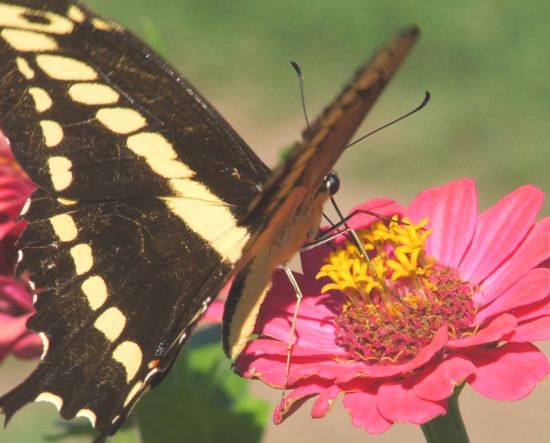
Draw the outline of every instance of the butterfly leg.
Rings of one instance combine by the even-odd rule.
[[[287,350],[287,356],[285,370],[284,384],[282,394],[281,402],[283,402],[286,392],[290,370],[290,366],[292,351],[295,341],[295,335],[296,323],[299,310],[301,302],[303,295],[299,286],[287,262],[282,265],[284,271],[288,278],[295,291],[296,295],[296,305],[294,311],[292,320],[290,333]]]

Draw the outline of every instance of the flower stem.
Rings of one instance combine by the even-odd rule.
[[[422,430],[427,442],[428,443],[469,443],[467,432],[459,410],[458,399],[460,392],[464,386],[463,384],[455,388],[453,395],[449,398],[448,405],[448,410],[446,415],[436,417],[427,423],[421,425]]]

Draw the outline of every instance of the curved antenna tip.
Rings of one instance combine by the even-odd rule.
[[[290,61],[290,63],[296,72],[299,76],[302,76],[302,71],[298,63],[294,62],[295,61]]]

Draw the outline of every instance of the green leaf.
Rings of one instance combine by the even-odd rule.
[[[225,442],[254,443],[260,441],[269,410],[267,403],[248,395],[248,382],[233,373],[229,361],[222,351],[220,341],[220,327],[216,326],[200,330],[193,337],[191,346],[187,347],[165,380],[149,394],[144,397],[136,409],[136,416],[141,430],[143,443],[155,443],[160,441],[204,443]]]

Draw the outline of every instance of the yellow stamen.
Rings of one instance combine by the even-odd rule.
[[[371,224],[368,229],[361,230],[356,233],[363,244],[364,250],[374,255],[368,261],[363,257],[360,249],[354,243],[349,242],[329,255],[316,277],[327,277],[331,282],[324,285],[322,289],[323,293],[333,290],[341,291],[352,300],[361,300],[370,302],[375,294],[389,313],[399,314],[403,309],[396,307],[405,302],[411,307],[417,306],[418,301],[412,302],[400,298],[392,287],[400,281],[405,279],[414,286],[419,286],[417,276],[426,276],[433,263],[424,256],[423,250],[425,242],[431,231],[426,229],[428,218],[415,224],[406,218],[401,219],[395,214],[390,222],[379,220]],[[424,299],[421,295],[417,294],[420,299]]]

